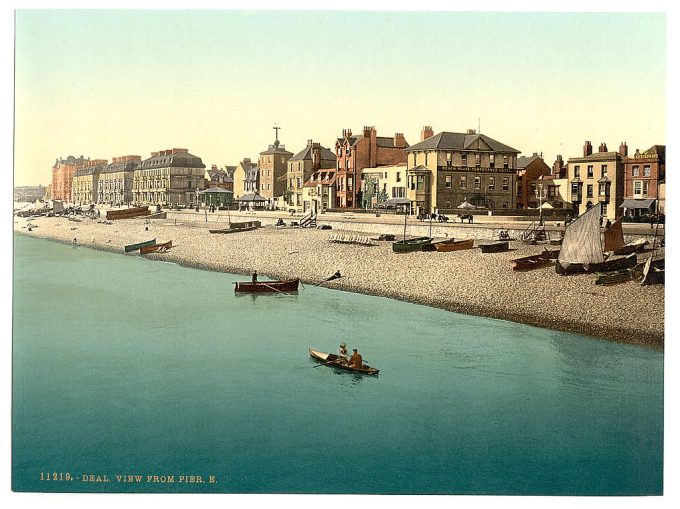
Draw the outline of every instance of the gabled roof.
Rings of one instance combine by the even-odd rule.
[[[376,136],[376,146],[384,148],[399,148],[395,147],[394,138],[392,137],[384,137]],[[362,134],[357,136],[353,136],[348,138],[350,144],[350,148],[356,146],[361,140],[366,139]],[[336,144],[344,145],[345,141],[344,136],[343,138],[338,138]],[[406,143],[406,147],[409,147],[408,143]]]
[[[522,156],[517,158],[516,170],[520,170],[526,168],[528,165],[537,159],[541,158],[537,155],[533,155],[531,156]]]
[[[303,150],[299,152],[289,159],[289,161],[294,160],[312,160],[312,152],[313,146],[307,145]],[[320,154],[321,160],[336,161],[337,158],[335,154],[327,148],[320,146]]]
[[[426,150],[478,151],[486,151],[512,153],[520,154],[520,151],[499,142],[483,134],[471,134],[448,132],[441,132],[421,142],[404,149],[408,152]]]

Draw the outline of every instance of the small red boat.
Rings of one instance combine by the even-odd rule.
[[[172,247],[172,241],[168,241],[168,242],[140,247],[140,254],[148,254],[156,252],[164,252]]]
[[[235,292],[248,293],[279,293],[294,292],[298,291],[298,286],[301,279],[296,279],[279,281],[259,281],[254,283],[252,282],[235,282]]]

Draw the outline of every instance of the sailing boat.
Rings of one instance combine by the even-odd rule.
[[[393,253],[401,253],[423,251],[425,246],[431,245],[432,237],[419,237],[407,240],[406,238],[407,218],[408,215],[406,210],[404,210],[404,233],[403,240],[397,241],[392,244]],[[410,205],[410,201],[406,199],[395,198],[387,201],[397,205]]]
[[[565,228],[563,240],[556,264],[556,272],[559,274],[603,272],[633,267],[638,262],[635,252],[624,257],[616,257],[612,256],[606,257],[602,247],[600,235],[600,210],[599,206],[593,206]]]
[[[616,255],[623,255],[637,252],[644,248],[648,243],[648,241],[643,239],[638,239],[630,243],[625,244],[623,235],[622,220],[618,219],[608,228],[604,231],[604,252],[612,252]]]

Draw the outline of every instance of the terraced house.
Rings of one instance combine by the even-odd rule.
[[[141,162],[140,166],[134,171],[133,184],[133,199],[135,203],[151,204],[192,206],[198,202],[198,193],[205,188],[205,166],[202,162],[201,158],[191,154],[184,148],[174,148],[152,153],[151,157]]]
[[[307,146],[288,160],[286,178],[287,185],[286,196],[286,208],[300,212],[305,210],[303,195],[304,185],[308,180],[312,174],[322,169],[335,169],[337,158],[333,152],[310,139],[307,142]]]
[[[141,156],[137,155],[127,155],[125,156],[112,158],[112,163],[103,168],[99,176],[99,181],[97,193],[97,203],[108,203],[116,205],[122,205],[132,202],[134,198],[133,193],[134,171],[138,168],[141,163]]]
[[[246,194],[259,192],[260,184],[260,176],[259,167],[255,164],[251,162],[250,158],[244,158],[235,168],[233,174],[233,192],[234,199],[238,199]]]
[[[416,213],[428,213],[456,208],[465,201],[481,207],[492,209],[514,209],[516,205],[515,195],[517,175],[516,168],[519,151],[473,130],[469,130],[465,133],[443,132],[434,135],[431,126],[424,126],[421,132],[421,142],[411,146],[404,151],[408,154],[407,167],[408,178],[406,196],[412,203],[412,210]]]
[[[71,200],[77,205],[87,205],[97,203],[99,182],[101,173],[109,161],[102,159],[88,160],[85,165],[75,171],[71,181],[72,185]]]

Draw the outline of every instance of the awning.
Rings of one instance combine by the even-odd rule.
[[[620,208],[633,209],[649,209],[656,200],[654,199],[625,199],[623,203],[620,206]]]

